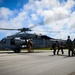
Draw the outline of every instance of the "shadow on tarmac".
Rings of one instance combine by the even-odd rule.
[[[48,55],[51,56],[68,56],[66,55],[58,54],[60,55],[55,54],[57,55]]]
[[[74,57],[75,57],[75,55],[73,56],[64,55],[60,54],[59,55],[55,54],[57,55],[48,55],[51,56],[63,56],[63,58]]]
[[[26,51],[25,51],[17,53],[14,53],[14,51],[0,51],[0,54],[28,54],[30,53]],[[46,53],[43,51],[35,51],[33,52],[32,52],[29,54],[33,53]]]

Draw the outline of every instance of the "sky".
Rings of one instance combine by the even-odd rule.
[[[62,39],[66,40],[68,35],[70,35],[71,39],[73,40],[75,37],[75,0],[0,0],[0,28],[14,28],[16,29],[26,27],[30,27],[35,26],[32,28],[32,32],[29,33],[34,33],[39,34],[46,35],[50,37],[58,39]],[[2,39],[2,38],[16,33],[18,31],[6,31],[0,30],[0,39]]]

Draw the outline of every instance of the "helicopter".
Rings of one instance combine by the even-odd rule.
[[[30,34],[25,32],[30,31],[31,31],[30,28],[27,28],[15,29],[1,28],[0,29],[1,30],[16,30],[21,31],[13,35],[9,36],[8,36],[4,38],[0,41],[0,50],[12,50],[16,53],[18,53],[22,50],[20,49],[27,47],[27,40],[30,39],[34,39],[38,37],[40,37],[35,34]]]

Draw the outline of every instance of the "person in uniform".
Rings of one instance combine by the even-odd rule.
[[[70,38],[70,36],[68,36],[68,38],[66,42],[66,43],[68,50],[68,56],[70,56],[70,52],[72,52],[72,57],[73,55],[74,49],[73,48],[73,44]]]
[[[58,43],[58,49],[57,54],[58,56],[60,49],[63,55],[64,54],[63,47],[63,42],[59,43],[61,44]]]
[[[52,44],[53,54],[55,55],[56,54],[56,50],[57,44],[58,41],[57,41],[53,43]]]
[[[29,39],[28,42],[28,51],[29,53],[34,52],[33,48],[33,44],[32,40]]]

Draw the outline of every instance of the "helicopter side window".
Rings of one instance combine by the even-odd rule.
[[[15,44],[15,40],[13,39],[11,39],[11,45],[14,45]]]

